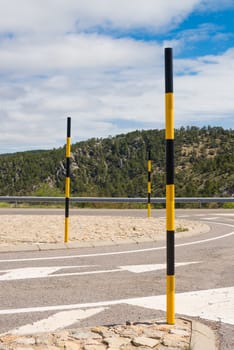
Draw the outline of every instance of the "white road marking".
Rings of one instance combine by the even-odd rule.
[[[210,221],[211,220],[216,220],[220,218],[216,217],[205,217],[201,220],[206,220]]]
[[[70,326],[75,323],[83,319],[90,317],[99,313],[107,309],[102,307],[100,308],[96,308],[84,310],[79,310],[64,311],[57,313],[45,319],[40,320],[31,324],[28,324],[15,329],[11,330],[7,332],[8,334],[21,335],[26,335],[45,332],[51,332]]]
[[[234,213],[218,213],[218,216],[230,216],[234,217]],[[215,214],[210,214],[213,215],[217,215],[217,213]]]
[[[139,273],[155,271],[162,270],[166,269],[166,264],[149,264],[147,265],[136,265],[120,266],[121,269],[129,271],[135,273]],[[192,262],[176,263],[175,266],[177,267],[200,263],[200,261],[194,261],[196,262]]]
[[[6,270],[1,270],[0,273],[5,273],[2,275],[0,275],[0,281],[15,280],[28,279],[39,278],[43,278],[51,276],[52,277],[57,275],[49,275],[51,274],[58,271],[62,269],[66,269],[77,268],[90,267],[90,265],[86,265],[80,266],[81,265],[77,266],[62,266],[42,267],[30,267],[14,269]]]
[[[181,293],[176,294],[176,313],[191,316],[195,316],[204,318],[215,321],[222,321],[222,322],[234,325],[234,287],[225,287],[227,288],[212,289]],[[106,301],[87,303],[64,305],[59,305],[39,307],[24,308],[0,310],[0,315],[4,315],[41,312],[52,311],[71,310],[75,309],[90,308],[108,307],[112,305],[125,304],[137,306],[152,309],[166,311],[166,295],[159,295],[157,296],[134,298]]]
[[[219,321],[230,324],[234,325],[234,287],[230,287],[226,288],[215,289],[196,291],[176,294],[175,301],[176,313],[182,314],[190,316],[198,316],[202,318],[211,320],[215,321]],[[139,306],[151,309],[160,310],[166,311],[165,300],[165,296],[154,296],[152,297],[148,297],[134,300],[129,302],[132,305]]]
[[[108,270],[97,270],[80,272],[56,273],[54,273],[62,269],[67,269],[81,267],[79,266],[64,266],[42,267],[32,267],[15,269],[9,270],[4,274],[0,276],[0,281],[6,281],[19,280],[41,278],[50,278],[74,276],[91,275],[127,271],[135,273],[140,273],[152,271],[162,270],[166,268],[166,264],[150,264],[146,265],[136,265],[120,266],[116,269]],[[200,263],[198,262],[185,262],[181,263],[175,263],[176,267]],[[5,272],[3,269],[1,272]],[[97,266],[94,265],[90,267]]]
[[[149,248],[134,250],[120,251],[103,253],[99,253],[75,255],[56,256],[50,257],[32,258],[28,258],[10,259],[0,260],[0,262],[16,262],[35,261],[56,260],[72,259],[77,258],[95,257],[104,256],[120,255],[127,254],[140,253],[145,252],[162,250],[166,249],[166,246],[160,246],[162,247],[157,247]],[[214,237],[207,239],[201,240],[175,245],[176,248],[181,247],[199,244],[203,244],[209,242],[226,238],[231,236],[234,235],[234,231],[231,232],[223,235],[222,235]],[[215,222],[215,224],[219,224],[225,226],[234,227],[234,225],[230,224],[219,223]]]

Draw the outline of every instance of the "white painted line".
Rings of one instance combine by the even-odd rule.
[[[218,216],[230,216],[234,217],[234,213],[218,213]],[[217,215],[217,213],[215,214],[210,214],[213,215]]]
[[[176,294],[176,313],[192,316],[200,317],[216,321],[218,320],[230,324],[234,325],[234,287],[223,288],[180,293]],[[64,305],[60,305],[39,307],[25,308],[0,310],[0,315],[4,315],[28,313],[54,311],[69,310],[87,308],[107,307],[112,305],[125,304],[137,306],[152,309],[166,311],[166,295],[159,295],[157,296],[153,296],[106,301],[87,303]]]
[[[37,333],[48,332],[52,332],[70,326],[75,323],[83,319],[90,317],[99,313],[107,309],[102,307],[103,308],[96,308],[84,310],[77,310],[65,311],[57,313],[45,319],[29,324],[20,327],[7,332],[8,334],[21,335],[28,335]]]
[[[201,220],[208,220],[208,221],[220,219],[217,217],[205,217]]]
[[[0,260],[0,262],[14,262],[35,261],[56,260],[72,259],[77,258],[95,257],[104,256],[121,255],[125,254],[140,253],[145,252],[162,250],[166,249],[166,246],[160,246],[162,247],[157,247],[149,248],[134,250],[120,251],[103,253],[99,253],[75,255],[71,256],[71,255],[47,257],[35,258],[6,259]],[[199,244],[203,244],[209,242],[226,238],[231,236],[234,235],[234,231],[233,230],[232,232],[222,235],[214,237],[207,239],[201,240],[175,245],[175,247],[180,247],[194,245]],[[215,224],[219,224],[225,226],[234,227],[234,225],[230,224],[219,223],[215,222]]]

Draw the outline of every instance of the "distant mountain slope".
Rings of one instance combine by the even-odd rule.
[[[102,139],[92,139],[72,145],[71,176],[71,196],[114,196],[147,197],[147,149],[151,147],[152,167],[152,196],[158,197],[165,196],[165,147],[164,130],[144,130]],[[234,131],[216,127],[199,128],[195,127],[188,127],[175,130],[175,176],[176,196],[231,196],[234,192]],[[65,179],[65,147],[48,151],[24,152],[0,156],[0,195],[63,195]]]

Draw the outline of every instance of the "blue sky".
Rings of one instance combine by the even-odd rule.
[[[75,142],[93,137],[104,137],[139,129],[164,128],[164,47],[172,47],[174,54],[175,127],[191,125],[202,126],[210,125],[233,129],[234,125],[234,82],[234,2],[230,0],[127,0],[7,0],[0,0],[1,9],[0,16],[0,153],[11,152],[34,149],[47,149],[62,146],[66,140],[66,116],[72,117],[72,140]]]

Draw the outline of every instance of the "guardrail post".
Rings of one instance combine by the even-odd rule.
[[[66,173],[65,192],[65,227],[64,242],[67,243],[69,238],[69,208],[70,188],[70,158],[71,138],[71,119],[69,116],[67,119],[67,130],[66,149]]]
[[[175,231],[174,222],[175,193],[174,184],[174,106],[173,83],[173,75],[172,48],[165,48],[165,100],[166,122],[166,130],[165,134],[166,142],[166,219],[167,241],[167,277],[166,281],[167,301],[167,324],[175,324],[175,307],[174,303],[175,297],[175,277],[174,238]]]

